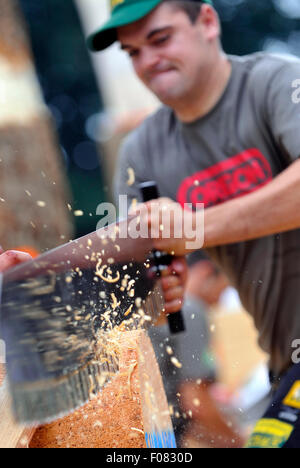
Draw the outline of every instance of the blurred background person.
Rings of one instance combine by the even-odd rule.
[[[220,272],[202,251],[191,254],[188,258],[189,273],[183,310],[186,331],[171,336],[167,324],[160,327],[153,327],[149,332],[160,367],[166,392],[172,415],[173,423],[178,445],[182,447],[186,444],[193,443],[213,448],[222,447],[243,447],[243,439],[240,430],[232,428],[236,425],[231,417],[222,413],[213,395],[213,386],[218,380],[218,366],[214,354],[211,341],[210,308],[219,303],[220,298],[229,285],[227,278]],[[173,357],[180,362],[176,365],[176,361],[171,362]]]

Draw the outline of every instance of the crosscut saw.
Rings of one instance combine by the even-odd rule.
[[[163,296],[157,276],[157,260],[153,262],[153,247],[151,239],[132,236],[130,221],[137,222],[136,217],[132,217],[127,220],[114,224],[48,252],[36,259],[18,266],[1,275],[1,294],[0,335],[6,345],[6,364],[15,417],[18,422],[29,424],[47,423],[83,405],[92,395],[97,393],[118,371],[118,355],[114,340],[114,331],[146,327],[153,323],[164,308]]]

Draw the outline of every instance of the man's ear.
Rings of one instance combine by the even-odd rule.
[[[202,27],[202,31],[204,31],[205,37],[210,40],[215,39],[220,36],[221,32],[221,28],[219,18],[217,13],[215,9],[210,5],[204,4],[202,7],[196,22],[198,24]]]

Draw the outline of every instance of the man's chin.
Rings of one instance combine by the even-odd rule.
[[[149,84],[149,87],[156,96],[161,100],[177,97],[180,93],[180,89],[182,88],[178,82],[178,80],[172,79],[170,79],[175,77],[168,76],[170,77],[165,77],[163,78],[162,76],[154,79],[152,83]]]
[[[172,102],[175,102],[182,97],[182,93],[177,89],[174,87],[172,87],[171,86],[166,89],[152,89],[152,91],[160,101],[164,103],[164,104],[171,105]]]

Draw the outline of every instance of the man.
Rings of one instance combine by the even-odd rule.
[[[118,0],[113,3],[112,18],[88,41],[94,50],[102,50],[116,40],[130,54],[135,72],[147,87],[154,92],[164,105],[159,111],[128,137],[122,148],[116,184],[117,192],[138,198],[138,182],[154,179],[163,198],[159,200],[161,213],[166,209],[170,211],[179,204],[203,202],[205,207],[204,246],[213,259],[223,268],[238,291],[245,307],[253,317],[258,330],[260,346],[270,354],[270,367],[275,384],[281,383],[279,390],[280,398],[274,401],[278,420],[273,427],[268,417],[262,426],[263,435],[255,438],[255,444],[270,442],[270,446],[300,446],[299,401],[296,382],[300,379],[300,368],[292,363],[294,341],[300,338],[300,160],[299,128],[300,113],[294,97],[296,80],[300,78],[300,62],[263,54],[256,54],[241,58],[224,55],[220,45],[220,28],[217,14],[210,1],[139,0]],[[146,222],[156,231],[155,247],[182,256],[187,254],[187,238],[175,238],[176,222],[173,218],[170,239],[165,239],[157,217],[151,216],[152,201],[147,206]],[[130,166],[135,171],[135,184],[127,187],[127,170]],[[173,289],[174,310],[180,307],[180,298]],[[189,213],[190,221],[195,223],[199,216],[197,210]],[[293,394],[287,399],[282,398],[289,390]]]

